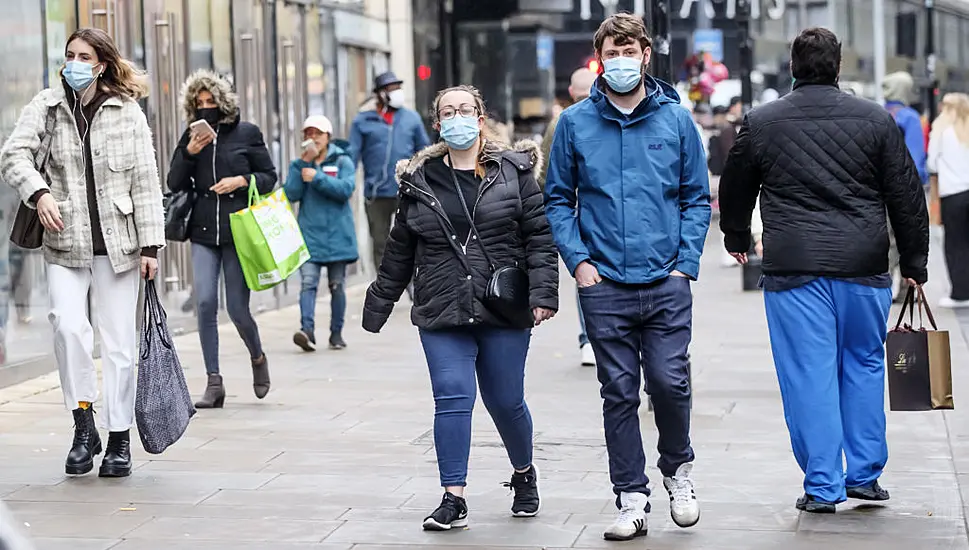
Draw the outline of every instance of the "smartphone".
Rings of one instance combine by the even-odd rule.
[[[214,137],[216,133],[206,120],[198,120],[190,123],[190,130],[195,133],[206,135],[210,135]]]

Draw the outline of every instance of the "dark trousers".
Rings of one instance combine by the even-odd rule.
[[[197,302],[197,317],[199,336],[207,374],[219,374],[219,333],[218,329],[219,291],[219,277],[220,272],[224,275],[226,296],[226,307],[229,317],[249,351],[252,359],[259,359],[263,354],[258,328],[250,310],[250,293],[234,246],[213,247],[192,243],[192,258],[194,273],[194,292]]]
[[[944,230],[944,250],[947,268],[951,284],[951,299],[959,301],[969,300],[969,191],[941,198],[941,213]]]
[[[524,398],[524,370],[530,339],[530,330],[511,329],[479,326],[440,330],[421,330],[420,335],[428,365],[435,403],[434,438],[442,487],[466,486],[472,429],[472,416],[478,385],[484,403],[495,424],[513,467],[520,470],[532,465],[533,421]]]
[[[371,239],[373,260],[375,271],[379,271],[380,266],[392,226],[393,219],[398,205],[398,199],[394,197],[382,197],[367,200],[366,211]]]
[[[692,332],[692,293],[689,280],[681,277],[671,277],[650,285],[624,285],[605,280],[595,286],[578,289],[589,339],[596,355],[598,376],[601,386],[605,435],[609,459],[610,477],[617,495],[624,492],[650,494],[638,414],[641,401],[642,376],[645,372],[647,390],[652,401],[658,434],[658,466],[663,476],[673,476],[680,465],[693,461],[694,454],[690,441],[690,390],[688,351]]]

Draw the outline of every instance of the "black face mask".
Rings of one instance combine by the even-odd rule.
[[[201,108],[197,110],[197,118],[200,120],[205,120],[214,129],[217,125],[221,117],[220,109],[216,108]]]

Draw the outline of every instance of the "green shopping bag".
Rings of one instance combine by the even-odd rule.
[[[230,215],[230,227],[236,250],[248,287],[254,291],[262,291],[273,287],[284,281],[311,258],[289,201],[283,190],[279,189],[268,195],[259,198],[254,176],[250,178],[249,207]]]

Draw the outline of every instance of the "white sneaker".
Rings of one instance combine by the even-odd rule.
[[[581,347],[582,366],[596,366],[597,364],[593,349],[591,344],[586,344]]]
[[[969,300],[954,300],[949,297],[945,297],[940,300],[939,306],[943,308],[950,309],[958,309],[965,308],[969,307]]]
[[[670,496],[670,510],[673,521],[681,528],[693,527],[699,521],[700,512],[694,488],[694,483],[691,477],[692,463],[681,464],[674,476],[664,478],[664,485]]]
[[[648,497],[641,493],[621,493],[620,500],[622,507],[615,522],[605,531],[603,536],[605,540],[616,541],[629,541],[637,537],[646,536],[648,532],[648,521],[646,510],[648,503]]]

